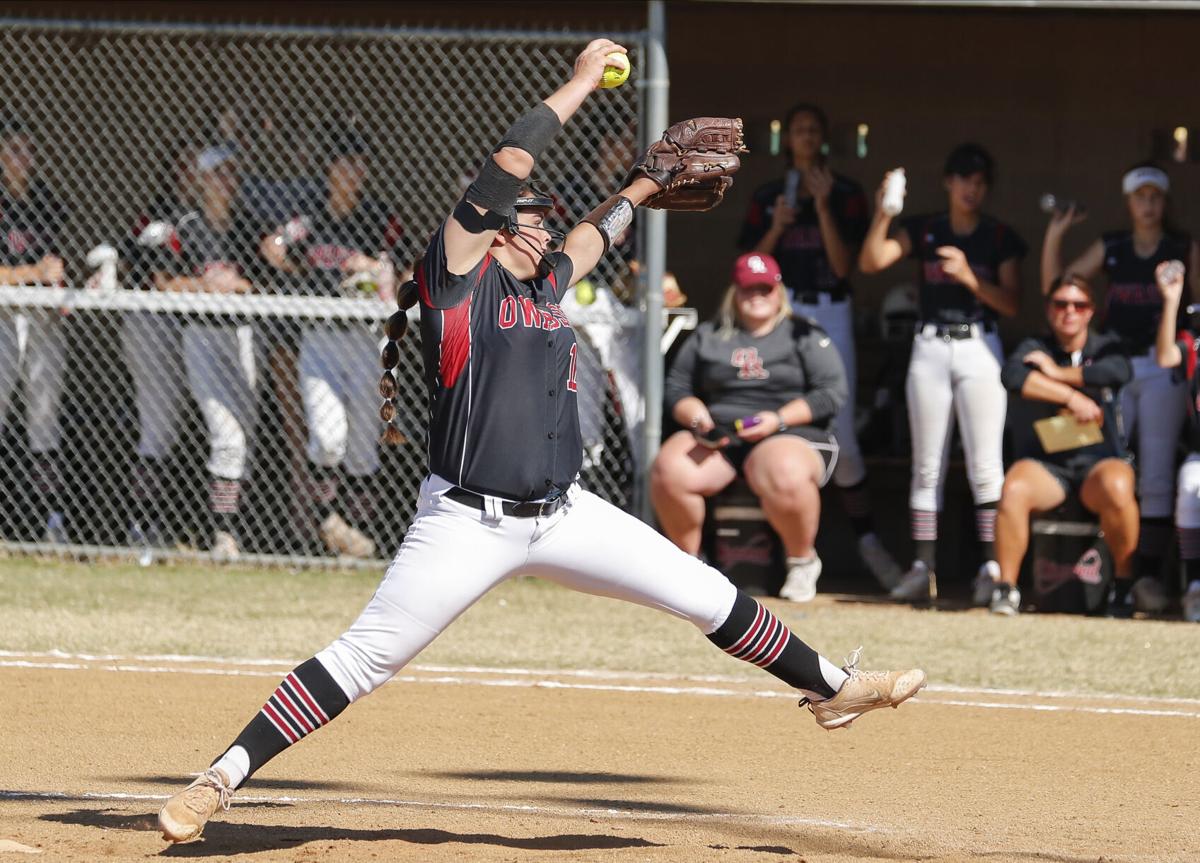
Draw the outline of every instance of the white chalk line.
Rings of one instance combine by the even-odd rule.
[[[234,798],[234,804],[329,804],[341,806],[371,806],[494,812],[504,814],[519,813],[579,818],[607,818],[618,820],[662,821],[673,822],[713,821],[760,824],[771,826],[804,826],[872,833],[892,833],[891,828],[845,821],[752,813],[699,812],[695,813],[653,812],[615,808],[586,808],[469,802],[447,802],[361,797],[338,797],[240,794]],[[62,791],[24,791],[0,789],[0,800],[62,800],[165,801],[171,795],[112,792],[82,792],[75,794]]]
[[[620,671],[597,669],[571,669],[430,665],[414,663],[406,667],[411,671],[434,674],[472,675],[476,674],[524,677],[558,677],[609,680],[658,680],[734,684],[753,684],[762,679],[758,676],[702,674],[682,674],[666,672]],[[0,650],[0,657],[31,660],[41,658],[72,660],[83,662],[114,662],[123,663],[158,662],[181,665],[202,663],[221,666],[263,666],[271,668],[268,676],[290,670],[304,660],[293,658],[255,658],[173,654],[150,654],[138,655],[71,653],[59,650],[33,652]],[[928,693],[1061,699],[1200,706],[1200,698],[1130,695],[1115,693],[1098,693],[1063,690],[1032,690],[1013,688],[969,687],[950,684],[931,684],[922,691]],[[789,691],[779,690],[788,697],[793,697]]]
[[[424,671],[446,668],[461,673],[497,675],[490,679],[440,674],[396,675],[391,682],[517,688],[533,688],[687,696],[797,699],[797,695],[789,690],[733,689],[706,686],[678,686],[567,682],[548,679],[533,679],[534,675],[574,677],[584,676],[577,672],[535,671],[528,669],[506,669],[458,668],[439,666],[410,666],[411,670]],[[925,696],[913,699],[911,703],[952,707],[1174,718],[1200,718],[1200,710],[1195,711],[1148,708],[1032,703],[1018,703],[934,697],[941,693],[974,694],[983,696],[1008,695],[1030,698],[1069,698],[1083,700],[1124,700],[1141,703],[1167,703],[1200,706],[1200,700],[1144,697],[1094,696],[1081,693],[1047,693],[1035,691],[972,689],[961,687],[927,687]],[[161,656],[125,657],[75,654],[82,662],[34,661],[27,659],[0,659],[0,667],[63,670],[96,670],[110,672],[155,674],[185,674],[231,677],[280,677],[294,666],[285,660],[255,660],[245,663],[259,666],[274,662],[276,668],[257,670],[188,667],[202,658]],[[639,679],[643,673],[585,672],[589,676]],[[26,654],[0,650],[0,656],[66,657],[71,655],[56,651],[43,654]],[[137,661],[145,659],[179,663],[158,666],[112,663],[111,660]],[[211,658],[213,662],[228,663],[233,661]],[[745,678],[725,678],[731,683]],[[88,660],[106,664],[91,665]]]

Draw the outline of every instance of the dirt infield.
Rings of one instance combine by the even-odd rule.
[[[1182,699],[1067,697],[1043,693],[936,688],[900,710],[868,715],[847,732],[823,732],[770,678],[670,678],[663,675],[474,669],[417,669],[352,708],[342,719],[269,764],[209,827],[202,842],[168,849],[153,830],[153,814],[186,772],[198,770],[235,735],[285,669],[277,664],[170,658],[130,658],[8,653],[0,660],[0,838],[41,853],[27,856],[0,841],[0,860],[133,860],[153,856],[280,861],[478,860],[483,861],[770,861],[952,860],[1143,861],[1199,860],[1200,701]]]

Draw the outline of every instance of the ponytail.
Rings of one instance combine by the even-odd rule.
[[[386,342],[382,352],[381,363],[384,370],[379,383],[379,392],[383,402],[380,409],[380,419],[386,424],[382,439],[383,445],[392,446],[403,443],[406,439],[395,423],[398,412],[396,402],[398,394],[398,384],[393,370],[398,365],[400,354],[398,343],[408,329],[407,310],[417,303],[418,296],[417,285],[413,279],[401,286],[397,292],[398,310],[389,317],[385,325]]]

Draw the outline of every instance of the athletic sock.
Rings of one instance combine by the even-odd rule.
[[[840,489],[843,507],[849,519],[856,536],[861,538],[874,532],[874,524],[872,504],[865,476],[860,482]]]
[[[349,699],[317,658],[313,657],[298,666],[286,676],[260,710],[238,736],[230,747],[211,765],[222,770],[229,779],[232,787],[237,788],[266,763],[289,746],[326,724],[342,712],[349,705]]]
[[[1181,561],[1183,565],[1186,580],[1189,585],[1200,580],[1200,528],[1178,528],[1178,536]]]
[[[209,504],[216,530],[228,533],[236,537],[237,517],[240,499],[240,481],[211,476],[209,483],[209,489],[210,497]]]
[[[995,527],[997,515],[997,501],[976,504],[976,516],[977,536],[980,544],[983,562],[995,560]]]
[[[730,655],[758,666],[793,687],[800,690],[812,701],[830,699],[847,679],[847,674],[793,635],[777,617],[752,597],[739,590],[730,614],[722,625],[707,638]]]
[[[934,570],[935,565],[938,519],[938,512],[912,509],[910,513],[911,525],[911,535],[914,542],[915,552],[915,559],[924,563],[930,570]]]
[[[339,486],[339,476],[337,468],[321,466],[310,464],[313,500],[317,520],[320,524],[333,512]]]
[[[1150,576],[1156,579],[1160,579],[1163,562],[1170,538],[1173,520],[1169,517],[1143,517],[1140,522],[1140,533],[1137,554],[1138,561],[1137,576]]]

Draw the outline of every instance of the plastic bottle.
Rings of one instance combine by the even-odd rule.
[[[886,181],[881,206],[882,211],[889,216],[896,217],[903,209],[903,202],[906,189],[906,176],[903,168],[898,168],[889,173]]]

